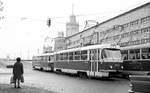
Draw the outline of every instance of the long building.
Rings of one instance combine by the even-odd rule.
[[[135,8],[131,10],[119,15],[115,17],[98,24],[92,27],[80,32],[70,36],[66,37],[65,41],[66,45],[67,48],[71,48],[84,46],[94,44],[113,43],[119,44],[122,48],[123,47],[142,44],[149,43],[150,43],[150,2],[147,3],[141,6]]]

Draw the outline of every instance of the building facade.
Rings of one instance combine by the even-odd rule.
[[[118,44],[122,47],[123,47],[142,44],[149,43],[150,43],[150,3],[147,3],[143,5],[126,12],[115,17],[98,24],[81,32],[75,34],[67,37],[66,38],[65,42],[67,46],[67,48],[72,48],[77,47],[84,46],[92,44],[96,44],[113,43]]]

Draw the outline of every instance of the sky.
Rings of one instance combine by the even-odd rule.
[[[65,34],[66,29],[66,25],[65,23],[69,21],[69,17],[72,13],[72,9],[73,10],[73,14],[76,15],[77,22],[78,22],[80,27],[79,27],[82,32],[85,25],[85,21],[88,20],[94,20],[100,23],[104,21],[134,8],[150,1],[150,0],[0,0],[0,1],[4,3],[0,6],[5,8],[4,9],[3,11],[0,11],[0,15],[5,17],[4,19],[0,20],[0,43],[1,41],[0,48],[0,58],[3,58],[7,56],[10,56],[11,58],[15,58],[19,56],[25,59],[26,58],[30,58],[38,53],[42,53],[42,49],[45,44],[44,38],[45,39],[48,35],[48,37],[53,38],[57,37],[57,33],[62,30]],[[51,25],[49,28],[46,23],[48,18],[51,18]],[[73,9],[72,7],[73,4]]]

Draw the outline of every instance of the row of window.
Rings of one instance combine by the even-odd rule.
[[[132,22],[127,23],[123,25],[123,28],[126,28],[130,26],[134,26],[140,24],[146,23],[150,21],[150,16],[148,16],[146,17],[132,21]]]
[[[89,52],[86,50],[80,51],[70,52],[64,53],[56,54],[54,58],[54,56],[39,56],[33,59],[35,60],[50,61],[54,60],[59,61],[66,61],[71,60],[69,61],[73,60],[76,61],[79,60],[80,61],[89,60],[87,59],[92,60],[97,60],[101,59],[100,56],[101,58],[100,53],[100,49],[92,49],[94,50],[90,50]]]
[[[119,43],[119,44],[121,47],[133,45],[138,45],[148,43],[150,43],[150,38],[145,38],[147,39],[136,40],[128,42]]]
[[[145,27],[147,28],[144,28],[136,30],[129,32],[128,32],[121,34],[121,38],[125,38],[130,36],[133,35],[131,36],[144,33],[150,32],[150,27]],[[105,39],[111,39],[115,40],[119,38],[120,35],[116,35],[114,36],[108,37]]]
[[[57,61],[70,60],[80,60],[80,61],[84,60],[88,60],[88,56],[89,58],[89,60],[99,60],[100,58],[100,50],[98,49],[93,49],[95,50],[90,50],[88,55],[88,51],[86,50],[82,51],[78,51],[66,53],[58,54],[56,55],[56,59]]]
[[[34,57],[33,60],[42,60],[47,61],[51,61],[51,57],[49,56],[37,56],[39,57]]]
[[[128,60],[139,59],[150,59],[150,48],[145,48],[141,49],[137,49],[127,50],[122,51],[122,56],[124,60]]]
[[[68,60],[87,60],[87,55],[88,57],[87,52],[87,50],[83,50],[85,51],[79,51],[71,52],[67,53],[69,52],[65,53],[58,54],[56,55],[56,59],[57,61]]]

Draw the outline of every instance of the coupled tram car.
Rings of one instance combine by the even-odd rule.
[[[124,61],[123,63],[124,69],[123,73],[127,75],[150,75],[150,44],[148,43],[146,44],[138,45],[125,47],[121,48],[122,56]]]
[[[49,71],[53,71],[54,66],[54,62],[53,64],[54,60],[53,62],[54,57],[53,53],[47,53],[45,54],[40,54],[32,57],[32,66],[34,69],[45,70]]]
[[[105,45],[94,45],[77,48],[69,49],[56,52],[48,54],[45,54],[33,57],[33,64],[32,64],[34,68],[38,67],[45,70],[50,69],[50,70],[64,72],[76,74],[82,77],[84,76],[95,77],[111,77],[121,73],[119,72],[123,70],[123,62],[120,49],[119,46],[116,46],[108,44],[103,44]]]

